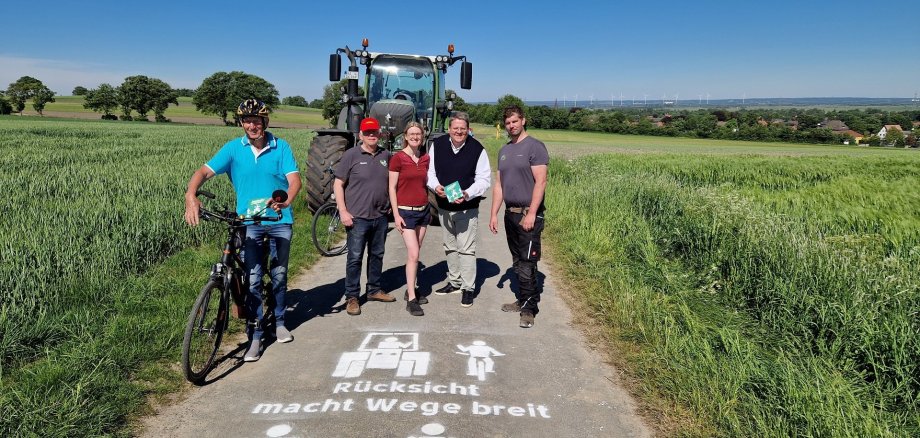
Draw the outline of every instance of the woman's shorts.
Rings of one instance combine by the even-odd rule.
[[[405,228],[412,229],[422,226],[428,226],[430,222],[430,208],[419,211],[407,210],[399,209],[399,214],[405,223]]]

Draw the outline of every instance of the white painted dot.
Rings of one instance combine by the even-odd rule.
[[[432,436],[441,434],[446,430],[444,426],[438,423],[431,423],[423,426],[421,429],[422,432],[427,435],[432,435]]]
[[[282,437],[286,435],[294,429],[288,424],[283,424],[281,425],[277,425],[272,427],[268,429],[266,433],[268,437]]]

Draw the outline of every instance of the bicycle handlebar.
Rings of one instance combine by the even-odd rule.
[[[222,212],[215,212],[199,206],[199,217],[205,220],[223,222],[233,226],[242,226],[244,222],[253,222],[257,223],[264,222],[275,222],[280,221],[283,217],[283,213],[279,211],[277,216],[264,216],[259,214],[248,216],[242,215],[238,215],[234,212],[226,209]],[[272,195],[273,202],[285,202],[287,199],[287,193],[282,190],[275,190]],[[216,199],[215,195],[207,191],[201,190],[197,190],[195,196],[203,196],[209,199]]]

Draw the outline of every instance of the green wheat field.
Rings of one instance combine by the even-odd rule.
[[[611,360],[636,382],[631,386],[666,436],[920,436],[920,193],[920,155],[911,150],[656,138],[538,130],[530,134],[547,142],[551,153],[546,236],[552,258],[568,289],[611,347]],[[0,293],[0,432],[1,436],[131,436],[132,420],[143,414],[150,399],[183,390],[182,378],[176,367],[187,312],[216,253],[222,231],[214,226],[187,227],[182,220],[184,188],[189,176],[228,139],[240,135],[236,127],[0,117],[0,187],[5,199],[0,220],[0,276],[7,285]],[[302,236],[291,265],[308,265],[316,258],[306,240],[309,214],[299,203],[295,236]],[[291,143],[303,168],[313,130],[274,130]],[[491,126],[473,126],[493,156],[504,140]],[[221,177],[207,184],[227,204],[233,198],[228,181]]]

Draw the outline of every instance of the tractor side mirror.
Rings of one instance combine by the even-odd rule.
[[[329,78],[330,82],[338,82],[341,78],[341,59],[337,53],[330,55],[329,70]]]
[[[465,61],[461,63],[460,75],[461,89],[471,89],[472,75],[472,63]]]

